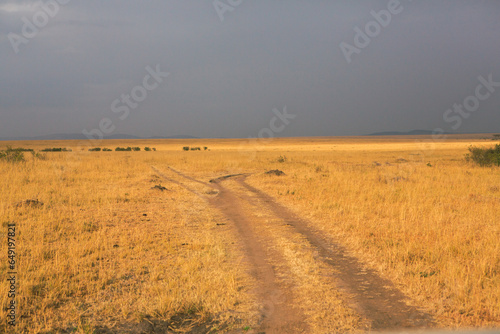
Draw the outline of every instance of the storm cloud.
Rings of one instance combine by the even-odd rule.
[[[401,131],[442,128],[446,132],[500,132],[500,90],[494,83],[489,95],[472,111],[457,112],[454,107],[474,95],[481,78],[500,82],[499,54],[500,50],[500,1],[425,0],[341,1],[261,1],[235,0],[205,1],[52,0],[48,1],[0,1],[0,137],[38,135],[54,133],[80,133],[97,128],[103,119],[109,119],[115,132],[147,137],[185,134],[202,137],[253,137],[274,118],[273,109],[286,110],[295,117],[279,135],[288,136],[317,136],[356,135],[388,130]],[[141,89],[150,68],[170,73],[153,89]],[[126,97],[133,103],[126,117],[115,109],[127,105]],[[459,127],[450,117],[461,117]]]

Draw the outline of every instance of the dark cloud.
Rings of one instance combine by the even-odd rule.
[[[452,132],[451,123],[443,121],[445,111],[475,92],[479,76],[487,77],[491,73],[495,81],[500,81],[498,58],[500,47],[500,3],[496,1],[417,1],[401,0],[401,12],[392,16],[389,24],[347,62],[340,48],[342,42],[354,45],[355,27],[362,29],[374,18],[370,11],[386,10],[390,1],[244,1],[231,11],[224,12],[222,23],[212,1],[168,1],[142,2],[122,0],[90,1],[70,1],[32,38],[15,53],[9,40],[9,32],[22,36],[23,17],[32,20],[40,7],[41,1],[0,1],[0,136],[77,132],[96,127],[103,117],[110,117],[118,127],[115,131],[145,136],[183,134],[212,137],[237,137],[256,136],[260,129],[269,125],[273,108],[286,109],[297,116],[280,135],[350,135],[389,130],[432,129],[439,127]],[[123,120],[111,110],[113,101],[140,85],[147,74],[146,66],[154,67],[158,64],[171,75]],[[466,119],[457,131],[498,132],[500,88]]]

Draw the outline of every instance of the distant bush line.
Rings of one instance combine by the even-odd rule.
[[[72,152],[72,149],[64,148],[45,148],[35,153],[34,149],[18,148],[13,148],[9,146],[4,150],[0,150],[0,161],[17,162],[25,162],[24,152],[30,152],[35,159],[45,160],[47,156],[39,152]],[[141,147],[128,147],[124,148],[120,147],[116,147],[114,151],[141,151]],[[95,147],[90,149],[87,151],[96,152],[112,152],[112,149],[106,148]],[[145,146],[144,151],[156,151],[156,148],[146,147]]]
[[[34,160],[35,159],[45,160],[45,155],[40,153],[35,152],[33,149],[17,148],[13,148],[9,146],[8,146],[6,150],[0,151],[0,160],[1,160],[14,163],[19,162],[23,162],[25,161],[24,152],[30,152],[33,156]]]
[[[469,147],[469,154],[466,154],[466,160],[473,162],[483,167],[496,166],[500,166],[500,144],[496,144],[493,148]]]
[[[43,152],[72,152],[72,149],[62,148],[46,148],[41,150]]]
[[[43,152],[72,152],[72,149],[62,148],[46,148],[41,150]],[[116,147],[114,151],[141,151],[141,147]],[[89,149],[88,150],[88,151],[93,152],[99,152],[101,151],[106,152],[110,152],[114,150],[107,148],[94,147]],[[156,148],[145,147],[143,151],[156,151]],[[31,149],[25,149],[19,148],[21,149],[15,149],[17,150],[34,151]]]
[[[141,151],[141,148],[139,147],[116,147],[114,151]],[[101,151],[109,152],[113,150],[106,148],[101,149],[100,147],[97,147],[89,149],[89,151]],[[156,151],[156,148],[145,147],[144,150],[145,151]]]
[[[194,147],[184,146],[182,149],[185,151],[190,151],[188,150],[195,151],[201,151],[201,148],[199,147]],[[208,147],[203,147],[203,150],[208,150]]]
[[[8,147],[7,150],[8,151],[25,152],[31,152],[35,151],[33,149],[19,148],[14,148]]]
[[[140,151],[140,148],[138,147],[129,147],[125,148],[121,147],[117,147],[116,149],[115,147],[115,151]]]

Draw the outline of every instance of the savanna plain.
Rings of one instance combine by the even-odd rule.
[[[436,140],[428,136],[282,138],[256,141],[232,139],[105,140],[95,145],[112,151],[88,151],[88,144],[77,141],[0,142],[0,149],[23,147],[35,152],[24,152],[24,162],[0,161],[0,252],[2,280],[0,287],[0,333],[335,333],[415,329],[500,328],[500,167],[480,167],[464,159],[469,146],[491,147],[495,144],[488,135],[465,135]],[[16,224],[17,273],[16,327],[8,326],[7,225]],[[66,152],[39,152],[48,146],[72,149]],[[115,151],[116,147],[141,147],[141,151]]]

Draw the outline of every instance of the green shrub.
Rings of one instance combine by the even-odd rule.
[[[139,151],[142,149],[139,147],[133,147],[132,150],[135,151]]]
[[[188,146],[184,146],[183,149],[185,151],[189,151],[190,147]]]
[[[132,151],[132,149],[133,148],[129,147],[126,148],[119,147],[115,148],[115,151]]]
[[[194,151],[198,150],[198,151],[202,149],[199,147],[191,147],[190,150]]]
[[[101,150],[107,152],[112,151],[112,150],[108,148],[104,148]]]
[[[496,165],[494,166],[500,166],[500,144],[497,144],[494,148],[490,148],[472,147],[474,146],[469,147],[469,154],[466,154],[466,161],[472,161],[480,166],[485,167]]]
[[[101,148],[99,147],[95,147],[97,148],[92,148],[88,150],[92,152],[97,152],[101,151]]]
[[[145,147],[144,150],[147,151],[151,151],[151,148],[149,147]]]
[[[11,148],[10,146],[6,149],[11,151],[26,152],[34,152],[34,150],[33,149],[17,148]]]
[[[13,162],[13,163],[26,161],[25,160],[23,150],[13,149],[10,147],[6,147],[8,148],[4,151],[0,151],[0,160],[4,160],[8,162]]]
[[[63,148],[46,148],[40,151],[45,152],[69,152],[73,151],[71,149]]]

